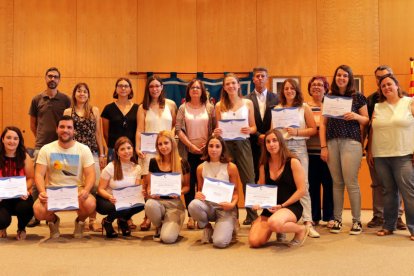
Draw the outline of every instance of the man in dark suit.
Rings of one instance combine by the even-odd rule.
[[[249,94],[245,97],[253,102],[254,110],[255,121],[257,129],[256,133],[250,135],[250,140],[254,164],[255,178],[256,183],[259,176],[259,161],[261,153],[261,145],[263,142],[265,133],[271,128],[271,109],[278,103],[278,99],[277,95],[267,90],[268,72],[266,68],[262,67],[257,67],[253,69],[253,82],[256,88]],[[244,225],[248,225],[252,223],[248,218],[243,223]]]

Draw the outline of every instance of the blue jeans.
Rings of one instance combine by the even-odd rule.
[[[395,157],[375,157],[374,159],[375,169],[379,177],[382,181],[383,188],[384,210],[384,229],[391,230],[395,230],[398,216],[399,202],[399,191],[403,198],[406,214],[406,220],[408,229],[413,236],[414,234],[414,173],[412,161],[412,155],[405,155],[407,156]]]
[[[344,190],[346,186],[351,206],[352,222],[360,222],[361,212],[361,198],[360,189],[358,181],[358,175],[361,163],[362,155],[362,146],[360,142],[351,139],[343,138],[336,138],[328,141],[327,145],[328,147],[328,165],[333,181],[334,216],[335,220],[342,221],[342,215],[344,200]]]
[[[309,165],[309,161],[306,143],[306,139],[298,140],[291,139],[286,141],[288,149],[295,154],[300,161],[305,173],[305,194],[300,200],[301,206],[302,204],[303,210],[302,217],[304,222],[312,222],[311,199],[309,193],[308,170]]]

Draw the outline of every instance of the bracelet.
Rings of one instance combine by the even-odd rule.
[[[326,146],[321,146],[321,149],[326,148],[328,147]]]

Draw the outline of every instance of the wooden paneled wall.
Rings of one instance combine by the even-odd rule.
[[[404,89],[408,89],[409,77],[409,57],[414,55],[414,30],[411,12],[414,8],[414,1],[408,0],[293,0],[129,0],[0,0],[0,81],[1,101],[0,128],[10,124],[18,125],[25,133],[26,145],[33,145],[34,138],[29,129],[28,109],[32,97],[45,88],[44,73],[48,67],[57,66],[62,72],[61,90],[70,94],[76,82],[85,81],[90,85],[93,103],[101,109],[111,101],[115,82],[118,77],[128,76],[129,71],[222,72],[241,71],[246,72],[258,65],[266,66],[273,76],[300,76],[302,88],[306,97],[307,80],[315,74],[327,75],[331,80],[335,68],[340,64],[348,64],[353,68],[354,74],[364,76],[363,92],[367,95],[376,89],[372,71],[380,64],[389,64],[398,76]],[[133,82],[136,102],[141,102],[145,76],[129,76]],[[192,77],[184,74],[183,79]]]

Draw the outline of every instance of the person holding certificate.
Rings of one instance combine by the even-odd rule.
[[[369,123],[366,98],[359,92],[355,91],[352,69],[346,65],[341,65],[335,70],[330,95],[352,98],[352,107],[350,112],[345,113],[343,117],[339,118],[329,117],[322,116],[320,124],[321,159],[327,163],[333,180],[334,218],[334,224],[330,231],[332,233],[337,233],[341,232],[342,226],[342,213],[344,201],[344,188],[346,186],[351,206],[352,220],[351,235],[357,235],[362,232],[361,215],[361,197],[358,179],[358,175],[362,157],[363,128]]]
[[[268,209],[264,209],[259,217],[253,224],[249,234],[249,243],[251,247],[256,248],[265,244],[271,236],[272,232],[281,233],[295,233],[294,237],[289,244],[291,246],[301,246],[305,241],[310,229],[311,225],[300,225],[296,222],[301,218],[303,209],[300,199],[306,194],[305,175],[305,171],[299,160],[289,150],[282,134],[278,130],[274,129],[267,132],[265,136],[260,166],[260,171],[258,184],[277,185],[278,189],[277,194],[277,205]]]
[[[156,157],[150,160],[149,169],[149,173],[144,178],[146,188],[146,192],[148,199],[145,205],[145,211],[147,216],[157,229],[153,237],[154,241],[161,241],[168,244],[176,242],[180,231],[184,222],[185,216],[185,208],[180,198],[180,195],[159,195],[151,192],[151,174],[160,173],[179,173],[181,176],[181,195],[185,194],[189,191],[190,173],[190,166],[186,160],[180,158],[174,136],[171,131],[164,130],[158,134],[156,142],[156,148],[157,152]],[[169,183],[175,186],[176,183]],[[167,185],[168,181],[163,185]]]
[[[368,152],[369,165],[374,166],[383,187],[384,207],[384,219],[383,228],[377,232],[377,236],[385,236],[393,234],[397,227],[398,210],[400,205],[399,200],[399,192],[401,193],[404,203],[407,227],[410,233],[410,240],[414,242],[414,174],[413,165],[414,161],[413,157],[414,141],[414,102],[413,98],[403,96],[399,83],[394,75],[388,74],[380,78],[379,83],[379,101],[376,105],[372,116],[372,126],[369,137]]]
[[[185,200],[186,206],[189,206],[190,202],[194,199],[197,181],[196,171],[198,166],[202,163],[201,157],[208,138],[216,126],[214,106],[208,102],[206,89],[203,82],[197,79],[193,79],[188,85],[186,91],[185,102],[180,107],[177,114],[176,131],[181,143],[183,143],[187,152],[187,160],[190,165],[190,190],[185,196]],[[188,229],[195,229],[195,222],[188,212],[189,217],[187,225]]]
[[[286,79],[282,85],[279,104],[274,109],[289,108],[294,108],[297,110],[298,118],[298,127],[287,127],[280,130],[286,142],[288,149],[297,156],[305,172],[305,195],[300,200],[303,207],[303,218],[304,224],[310,226],[309,236],[315,238],[319,238],[320,234],[312,227],[313,222],[312,218],[311,203],[309,192],[308,172],[309,160],[307,150],[306,141],[311,136],[315,135],[317,131],[316,124],[310,107],[304,103],[303,95],[299,86],[295,80],[291,79]]]
[[[320,145],[319,131],[307,140],[307,147],[309,158],[309,168],[308,172],[309,188],[309,192],[311,200],[312,218],[313,222],[318,225],[321,219],[326,222],[328,228],[332,228],[334,223],[333,210],[333,182],[327,165],[320,157],[321,150]],[[311,109],[318,129],[319,129],[323,96],[329,91],[329,84],[325,76],[313,76],[308,83],[308,92],[311,98],[307,103]],[[323,187],[322,210],[321,207],[321,185]],[[321,217],[321,212],[324,215]]]
[[[16,240],[24,240],[26,237],[26,227],[28,223],[33,216],[33,200],[30,192],[32,187],[34,176],[34,168],[33,163],[29,155],[27,154],[22,133],[18,127],[10,126],[4,129],[1,135],[0,152],[0,178],[8,177],[25,176],[24,193],[18,197],[4,199],[0,200],[0,238],[6,238],[7,236],[6,228],[11,224],[12,219],[12,215],[16,215],[18,220]]]
[[[159,76],[153,75],[147,78],[147,80],[142,104],[139,106],[138,113],[137,128],[135,140],[136,147],[135,149],[140,159],[140,164],[142,168],[142,175],[145,176],[148,172],[149,165],[151,158],[155,157],[155,153],[144,153],[141,147],[142,134],[147,133],[158,133],[163,130],[172,130],[175,124],[177,108],[175,102],[165,97],[165,92],[162,80]],[[141,231],[146,231],[150,229],[151,223],[149,219],[145,216],[144,220],[140,225]]]
[[[203,229],[203,235],[201,239],[201,243],[208,243],[212,242],[215,247],[222,248],[228,247],[235,232],[235,223],[237,219],[237,211],[236,207],[238,200],[238,186],[241,184],[238,170],[235,164],[231,162],[227,154],[227,149],[224,140],[219,136],[212,135],[208,140],[203,152],[203,160],[205,160],[197,169],[198,189],[195,198],[190,204],[188,208],[192,216],[197,222],[199,227]],[[234,187],[230,202],[225,202],[215,203],[211,201],[207,201],[204,193],[203,195],[203,186],[208,177],[209,179],[230,182]],[[213,228],[210,222],[215,222],[215,227]]]
[[[107,215],[102,221],[102,225],[106,232],[106,237],[111,238],[115,238],[118,236],[113,227],[112,224],[115,219],[118,219],[118,226],[121,230],[124,237],[132,235],[127,222],[134,215],[140,212],[144,209],[143,205],[117,211],[115,205],[118,199],[114,196],[113,190],[115,189],[124,188],[140,184],[141,178],[141,168],[137,163],[137,159],[134,153],[134,148],[133,143],[125,136],[117,139],[114,148],[114,159],[102,171],[99,183],[96,207],[98,214]]]
[[[101,121],[99,111],[99,109],[95,106],[90,105],[90,91],[88,85],[85,83],[79,83],[74,86],[72,97],[72,103],[71,107],[64,110],[64,115],[68,115],[74,118],[75,126],[75,140],[88,146],[93,154],[95,162],[95,167],[96,181],[93,190],[93,194],[95,195],[99,180],[100,170],[104,168],[106,164],[106,161],[103,147]],[[96,212],[89,217],[88,230],[100,233],[101,229],[96,221]]]
[[[244,120],[244,127],[241,127],[239,132],[242,136],[249,137],[250,134],[255,134],[257,129],[255,124],[254,109],[253,104],[251,100],[242,98],[240,82],[238,78],[235,74],[229,73],[223,78],[223,86],[221,92],[221,98],[215,107],[218,126],[214,131],[215,136],[223,136],[223,133],[226,132],[226,125],[219,120]],[[245,195],[246,185],[248,183],[254,183],[255,176],[254,169],[254,165],[250,141],[247,139],[242,139],[226,141],[226,145],[229,153],[239,170],[244,193]],[[246,208],[247,213],[246,218],[243,222],[244,225],[250,225],[257,217],[257,212],[250,208]]]
[[[94,159],[89,147],[74,140],[74,121],[72,117],[65,115],[59,119],[57,129],[58,140],[54,142],[47,144],[41,148],[36,162],[35,177],[35,182],[39,192],[39,198],[35,202],[33,207],[35,216],[38,220],[47,220],[51,238],[58,238],[60,235],[59,227],[60,223],[60,219],[54,212],[67,209],[75,205],[79,205],[77,211],[78,216],[75,220],[74,238],[82,238],[84,229],[85,219],[95,211],[96,203],[95,199],[90,193],[95,181],[95,174]],[[67,196],[59,197],[59,201],[48,193],[46,188],[54,190],[60,189],[61,194],[73,187],[76,187],[78,196],[77,197]],[[61,206],[59,210],[52,210],[47,207],[50,205],[57,206]]]

